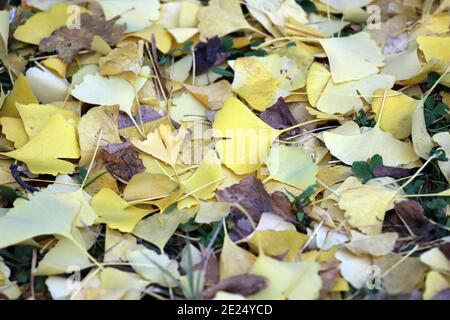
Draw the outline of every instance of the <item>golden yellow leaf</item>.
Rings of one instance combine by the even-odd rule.
[[[140,141],[134,138],[130,140],[133,145],[140,150],[151,155],[156,158],[174,167],[176,163],[182,144],[187,133],[187,130],[183,128],[179,129],[178,133],[174,134],[170,125],[162,124],[153,132],[149,133],[144,141]]]
[[[59,58],[57,57],[52,57],[42,61],[42,64],[50,70],[54,72],[59,76],[62,78],[66,78],[66,76],[68,65]]]
[[[360,186],[362,187],[352,188],[344,191],[340,194],[339,201],[339,207],[345,211],[345,216],[348,220],[349,224],[354,227],[369,235],[375,235],[380,233],[382,229],[385,213],[392,208],[394,199],[396,192],[385,188],[368,186]]]
[[[425,290],[423,295],[423,299],[426,300],[431,300],[436,294],[445,289],[450,288],[450,281],[443,276],[443,275],[436,271],[430,271],[427,275],[425,283]]]
[[[23,105],[25,104],[16,103],[16,107],[23,122],[24,127],[30,139],[34,137],[44,128],[46,124],[55,114],[59,114],[70,124],[75,127],[78,125],[79,117],[74,111],[68,109],[64,109],[50,104],[43,105],[35,104],[31,104]]]
[[[16,103],[29,104],[35,104],[39,103],[39,102],[34,94],[32,89],[26,78],[23,74],[20,74],[14,84],[13,90],[11,92],[7,97],[1,110],[0,111],[0,116],[5,117],[10,117],[19,118],[20,116],[18,111],[16,107]]]
[[[92,206],[98,217],[98,223],[105,223],[110,228],[119,230],[123,232],[132,232],[137,223],[150,213],[150,211],[137,208],[132,206],[122,199],[122,198],[109,188],[103,188],[92,198]]]
[[[90,163],[94,155],[98,143],[100,149],[108,144],[112,144],[123,143],[119,136],[118,123],[118,108],[114,106],[112,107],[96,107],[92,108],[85,114],[81,118],[78,124],[78,133],[81,152],[81,157],[79,162],[79,166],[84,166]],[[100,138],[100,133],[101,131],[101,140]]]
[[[65,3],[59,3],[52,6],[48,12],[41,12],[34,15],[30,18],[22,25],[18,27],[14,33],[14,38],[23,42],[38,45],[43,38],[50,36],[51,33],[58,28],[65,25],[70,22],[73,17],[74,10],[70,8],[71,4]],[[82,14],[89,11],[81,7],[76,7]]]
[[[384,131],[390,132],[395,139],[404,139],[410,136],[411,133],[413,113],[417,106],[419,101],[399,92],[392,90],[386,91],[386,98],[383,107],[383,96],[386,90],[376,90],[373,95],[379,96],[374,98],[372,105],[372,110],[376,115],[376,119],[379,123],[379,127]]]
[[[76,133],[74,126],[68,123],[66,119],[59,114],[54,114],[37,135],[32,138],[29,142],[17,150],[2,154],[11,158],[25,162],[30,171],[37,174],[49,174],[56,175],[60,173],[64,173],[69,174],[73,173],[75,166],[71,163],[59,158],[70,159],[75,159],[79,158],[80,154]]]
[[[227,233],[224,238],[220,259],[220,278],[222,279],[238,275],[245,274],[251,269],[256,258],[252,253],[236,245],[229,237]]]
[[[299,65],[299,62],[291,58],[294,54],[289,51],[281,55],[276,53],[263,57],[244,57],[238,58],[235,62],[234,69],[235,73],[232,85],[233,91],[246,100],[251,107],[257,110],[262,111],[269,107],[280,97],[285,97],[289,95],[291,91],[301,88],[306,84],[306,71],[303,65]]]
[[[417,40],[419,48],[424,54],[427,62],[433,59],[438,59],[445,63],[450,63],[450,37],[428,36],[418,36]]]
[[[248,299],[263,300],[287,299],[292,300],[312,300],[319,298],[319,292],[322,286],[322,281],[318,273],[320,268],[318,263],[309,261],[301,262],[284,262],[268,257],[264,255],[260,255],[254,264],[249,273],[266,277],[269,281],[269,286],[257,293],[248,297]]]
[[[28,134],[25,130],[22,120],[17,118],[5,117],[0,117],[0,124],[2,127],[2,132],[8,140],[14,142],[14,146],[16,149],[21,147],[26,144],[29,140]]]
[[[210,199],[215,196],[214,192],[220,184],[223,178],[222,168],[221,163],[217,156],[216,152],[213,150],[209,150],[204,157],[195,173],[191,177],[186,180],[181,182],[181,186],[186,194],[197,199],[206,200]]]
[[[307,77],[306,87],[309,103],[310,101],[311,106],[316,107],[316,104],[330,79],[331,75],[330,72],[321,64],[316,62],[312,64]]]
[[[133,201],[145,199],[154,199],[163,198],[169,195],[175,191],[178,187],[178,183],[170,179],[166,175],[146,173],[141,173],[133,176],[125,188],[124,192],[123,197],[126,201]]]
[[[284,230],[280,231],[274,230],[259,230],[252,234],[251,238],[249,240],[250,249],[254,252],[259,252],[259,256],[263,254],[275,257],[283,256],[283,261],[288,261],[290,262],[295,261],[297,254],[307,240],[307,235],[298,232],[294,230]]]
[[[230,0],[226,1],[214,0],[210,0],[207,7],[201,7],[198,12],[198,19],[199,21],[198,28],[200,32],[200,37],[201,41],[204,41],[215,36],[222,37],[230,33],[247,29],[253,29],[247,22],[243,14],[239,0]]]
[[[237,98],[231,97],[227,99],[223,108],[217,112],[213,126],[213,135],[218,138],[225,138],[216,143],[216,149],[223,163],[237,174],[244,174],[256,171],[263,163],[269,151],[271,145],[280,132],[272,128],[261,120],[254,114],[240,101]]]

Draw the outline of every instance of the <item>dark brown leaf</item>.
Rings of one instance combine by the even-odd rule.
[[[237,276],[226,278],[214,286],[208,289],[203,292],[203,299],[211,299],[215,296],[218,291],[223,291],[235,294],[239,294],[244,296],[248,296],[256,293],[267,287],[269,283],[268,279],[260,276],[254,275],[241,275]]]
[[[134,175],[145,171],[145,168],[142,161],[139,157],[137,152],[133,149],[131,143],[128,142],[120,144],[110,144],[102,149],[102,156],[106,164],[106,167],[111,174],[116,177],[124,181],[129,181]]]
[[[275,104],[259,115],[261,119],[272,127],[276,129],[285,129],[292,126],[297,124],[295,119],[284,100],[280,97]],[[289,131],[288,133],[291,135],[296,135],[301,133],[301,129],[297,128]]]
[[[380,177],[384,177],[403,178],[409,176],[414,172],[414,170],[401,168],[391,167],[382,165],[378,165],[374,170],[373,173],[376,178]]]
[[[69,64],[79,52],[85,50],[90,50],[92,41],[95,35],[99,36],[111,46],[116,45],[120,39],[126,28],[126,25],[117,25],[115,24],[119,17],[114,18],[108,21],[102,19],[98,17],[83,13],[80,17],[80,28],[70,29],[66,26],[61,27],[56,30],[48,37],[41,40],[39,47],[40,51],[50,52],[57,51],[60,58]]]
[[[294,218],[291,211],[291,207],[287,198],[280,192],[269,195],[265,189],[261,181],[254,176],[250,176],[242,180],[238,183],[222,190],[216,191],[217,196],[220,201],[231,203],[238,203],[245,209],[256,223],[259,222],[262,213],[268,212],[276,214],[287,220],[290,220]],[[242,212],[237,208],[233,208],[231,213],[239,217],[243,216]]]
[[[396,203],[394,208],[396,215],[392,216],[389,222],[394,225],[394,228],[389,231],[398,231],[400,236],[409,235],[405,232],[408,230],[404,227],[405,223],[413,233],[418,237],[419,237],[418,242],[427,242],[436,239],[437,227],[433,224],[429,222],[424,213],[424,209],[422,207],[417,201],[411,200],[404,200]],[[405,229],[402,231],[400,230]]]

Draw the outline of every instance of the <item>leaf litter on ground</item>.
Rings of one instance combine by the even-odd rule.
[[[0,299],[220,299],[423,299],[449,300],[450,287],[450,90],[450,18],[448,0],[426,2],[397,0],[395,10],[388,9],[389,1],[197,0],[88,1],[74,5],[62,0],[26,1],[5,4],[0,14]],[[367,20],[369,6],[380,6],[380,21]],[[67,287],[72,273],[82,270],[83,278]],[[380,271],[374,282],[374,268]]]

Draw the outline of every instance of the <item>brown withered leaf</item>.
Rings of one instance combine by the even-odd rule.
[[[95,16],[92,16],[86,13],[82,13],[80,17],[80,28],[75,28],[71,29],[66,26],[61,27],[56,30],[48,37],[41,40],[39,47],[40,51],[50,52],[57,51],[60,58],[69,64],[79,52],[85,50],[90,50],[92,41],[95,35],[99,36],[111,46],[115,46],[120,39],[126,28],[126,25],[121,25],[115,24],[119,17],[114,18],[108,21]]]
[[[386,166],[382,165],[378,165],[374,170],[374,175],[376,178],[380,177],[384,177],[403,178],[409,176],[414,172],[414,170],[402,168]]]
[[[265,190],[261,181],[254,176],[250,176],[240,181],[240,182],[222,190],[215,191],[219,201],[231,203],[238,203],[247,211],[255,222],[259,222],[261,215],[266,212],[276,214],[287,220],[290,220],[294,218],[289,201],[281,192],[277,192],[271,195]],[[233,208],[231,213],[239,217],[243,215],[238,208]]]
[[[389,223],[393,225],[390,229],[393,231],[399,232],[400,237],[408,235],[407,230],[403,224],[407,224],[409,229],[418,237],[418,242],[427,242],[436,239],[437,227],[426,218],[423,207],[416,201],[412,200],[403,200],[396,203],[394,208],[396,215],[390,216]]]
[[[146,171],[142,161],[139,157],[137,152],[133,149],[130,142],[125,143],[117,144],[110,144],[103,148],[101,154],[104,161],[109,172],[115,177],[122,180],[127,182],[135,175],[144,171]]]
[[[235,294],[239,294],[244,296],[248,296],[256,293],[260,291],[268,286],[269,282],[265,277],[254,275],[240,275],[236,276],[230,277],[224,279],[217,284],[209,288],[203,292],[203,299],[211,299],[215,296],[218,291],[223,291]]]

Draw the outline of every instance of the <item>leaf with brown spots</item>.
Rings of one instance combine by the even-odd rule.
[[[117,178],[127,182],[135,175],[144,171],[146,171],[142,161],[139,157],[137,152],[133,149],[130,142],[119,144],[110,144],[102,149],[102,156],[106,164],[106,167],[111,174]]]

